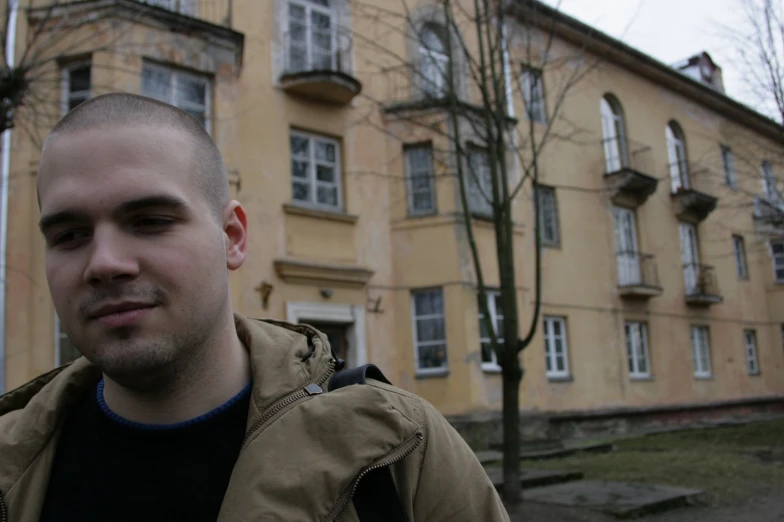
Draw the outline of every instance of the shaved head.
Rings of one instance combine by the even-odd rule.
[[[191,142],[194,167],[193,174],[197,183],[215,216],[220,221],[225,207],[229,202],[228,178],[221,154],[210,136],[201,123],[187,113],[169,104],[147,97],[126,93],[112,93],[93,98],[81,104],[66,114],[55,126],[45,141],[42,152],[42,158],[50,144],[60,136],[104,128],[121,127],[128,129],[138,128],[140,132],[144,132],[143,127],[167,128],[183,132]],[[172,150],[171,154],[182,154],[183,151]]]

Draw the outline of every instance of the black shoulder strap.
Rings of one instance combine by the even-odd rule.
[[[406,522],[406,517],[402,508],[389,467],[387,466],[372,470],[365,474],[359,482],[353,498],[354,505],[360,522]],[[390,383],[376,366],[369,364],[360,367],[339,371],[334,374],[330,380],[328,390],[332,391],[355,384],[365,384],[368,377],[389,384]]]

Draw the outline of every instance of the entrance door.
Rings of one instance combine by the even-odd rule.
[[[332,349],[338,358],[343,359],[348,367],[348,360],[347,325],[328,323],[316,323],[305,321],[306,322],[326,335]]]

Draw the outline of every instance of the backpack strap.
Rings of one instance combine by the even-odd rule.
[[[406,522],[406,518],[398,496],[389,466],[372,470],[365,474],[359,482],[353,498],[354,506],[360,522]],[[328,388],[330,392],[347,386],[365,384],[368,378],[391,384],[376,366],[369,364],[360,367],[339,371],[332,375]]]

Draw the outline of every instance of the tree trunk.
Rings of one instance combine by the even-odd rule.
[[[512,506],[519,504],[522,499],[521,490],[520,461],[519,401],[519,389],[522,376],[522,372],[517,359],[517,350],[505,350],[505,362],[502,375],[503,397],[503,501]],[[510,352],[514,356],[509,356]]]

